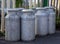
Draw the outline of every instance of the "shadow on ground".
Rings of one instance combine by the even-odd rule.
[[[60,44],[60,32],[56,32],[56,33],[52,35],[48,35],[43,37],[40,36],[40,38],[38,35],[34,41],[24,42],[20,41],[16,42],[5,41],[3,36],[2,38],[1,36],[0,40],[0,44]]]

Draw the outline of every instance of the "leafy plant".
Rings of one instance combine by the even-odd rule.
[[[22,7],[23,0],[16,0],[16,7]]]
[[[0,37],[3,36],[5,36],[5,31],[4,33],[0,31]]]
[[[56,29],[60,30],[58,29],[60,29],[60,16],[58,17],[57,15],[56,17]]]

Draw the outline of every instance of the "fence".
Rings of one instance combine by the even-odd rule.
[[[50,6],[56,7],[55,8],[56,14],[59,18],[60,11],[59,13],[60,9],[60,0],[50,0],[49,5]],[[51,2],[51,3],[50,4],[50,2]]]
[[[55,7],[55,9],[57,17],[58,19],[60,16],[60,0],[32,0],[34,1],[31,0],[27,1],[29,0],[25,0],[25,2],[23,2],[23,6],[26,8],[39,7],[47,6],[51,6]],[[10,8],[11,3],[10,5],[10,0],[0,0],[2,1],[1,4],[2,2],[1,6],[2,10],[1,23],[1,31],[5,30],[4,29],[4,6],[5,6],[4,2],[7,2],[7,8]],[[15,2],[17,1],[13,0],[12,0],[13,4],[12,2],[13,8],[15,8]],[[25,3],[25,7],[24,5]],[[47,2],[46,3],[46,1],[47,1]],[[43,2],[44,2],[44,3],[43,4]],[[44,6],[44,4],[45,4],[45,5]]]
[[[55,8],[56,16],[56,29],[58,29],[59,31],[60,27],[60,0],[49,0],[49,3],[46,5],[51,6],[53,6]]]

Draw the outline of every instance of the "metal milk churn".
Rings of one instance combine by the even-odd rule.
[[[24,9],[23,11],[22,9],[23,15],[21,17],[21,39],[24,41],[30,41],[35,39],[35,20],[34,11],[31,9]]]
[[[39,8],[36,8],[37,12],[35,15],[36,15],[36,20],[37,30],[37,34],[41,35],[42,36],[49,34],[48,33],[48,14],[44,11],[46,11],[45,8],[41,7],[42,8],[37,7]]]
[[[25,8],[15,8],[19,10],[18,11],[17,15],[21,17],[22,13],[22,10]]]
[[[56,29],[55,31],[55,20],[56,16],[55,15],[54,8],[52,7],[45,7],[47,11],[47,12],[49,15],[49,34],[51,34],[55,33]]]
[[[35,18],[35,35],[37,35],[37,23]],[[35,7],[33,7],[32,10],[34,10],[35,14],[34,13],[35,17],[36,19],[36,15],[35,15],[37,11]]]
[[[22,10],[25,8],[15,8],[18,10],[17,14],[20,18],[20,27],[21,27],[21,20]],[[21,29],[21,28],[20,28],[20,29]]]
[[[8,9],[8,14],[5,18],[5,40],[12,41],[16,41],[20,40],[20,19],[18,15],[17,17],[17,14],[18,10],[16,9]]]
[[[34,8],[33,6],[32,11],[33,9],[35,14],[37,11],[35,7]]]

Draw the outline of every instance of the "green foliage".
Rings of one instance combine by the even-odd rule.
[[[23,0],[16,0],[16,7],[20,7],[18,6],[22,7]]]
[[[43,0],[43,7],[47,6],[48,2],[48,0]]]
[[[57,16],[56,19],[56,24],[60,24],[60,17]]]
[[[0,31],[0,37],[3,36],[5,36],[5,31],[4,33]]]
[[[60,27],[60,17],[56,16],[56,28],[59,29]]]

